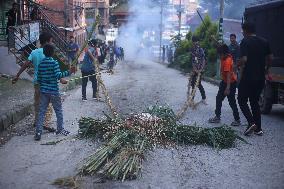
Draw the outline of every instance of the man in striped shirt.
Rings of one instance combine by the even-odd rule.
[[[38,77],[37,79],[40,86],[40,101],[39,114],[37,122],[36,129],[35,140],[40,140],[41,138],[42,128],[44,120],[45,113],[47,109],[48,104],[51,102],[56,114],[57,120],[57,129],[56,134],[62,134],[66,136],[70,133],[63,128],[63,116],[61,99],[59,91],[58,81],[62,78],[67,76],[71,74],[71,73],[75,73],[75,68],[73,67],[68,71],[61,72],[59,66],[58,62],[51,57],[54,55],[54,47],[50,44],[46,44],[43,49],[43,54],[44,52],[45,58],[41,62],[38,67]]]

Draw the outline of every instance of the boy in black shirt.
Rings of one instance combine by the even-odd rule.
[[[238,102],[241,109],[248,122],[248,126],[244,134],[247,135],[251,134],[253,132],[258,135],[262,135],[263,133],[261,126],[261,115],[260,108],[258,103],[260,95],[263,89],[265,82],[265,77],[266,71],[268,67],[272,60],[272,56],[270,48],[268,42],[264,39],[255,35],[255,28],[254,24],[250,23],[244,23],[242,26],[244,38],[240,45],[240,59],[238,63],[238,66],[242,67],[242,72],[240,81],[239,85],[238,96]],[[248,105],[248,99],[250,102],[251,111]]]

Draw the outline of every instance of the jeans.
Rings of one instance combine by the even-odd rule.
[[[53,94],[43,93],[41,91],[40,95],[40,99],[39,112],[38,119],[36,123],[36,132],[38,133],[42,133],[42,129],[46,112],[48,107],[49,103],[51,103],[53,107],[56,114],[57,120],[57,130],[59,131],[63,129],[63,115],[61,99],[60,95],[58,93],[57,95]]]
[[[40,88],[39,84],[35,84],[34,87],[34,107],[35,115],[34,122],[35,126],[38,119],[39,112],[40,96]],[[44,126],[48,127],[48,125],[51,119],[53,113],[52,108],[50,103],[49,103],[46,114],[45,115],[45,119]]]
[[[201,78],[200,78],[198,86],[200,92],[203,100],[206,99],[206,96],[204,88],[201,83]],[[192,77],[191,85],[193,89],[194,87],[197,79],[197,75],[199,74],[195,73],[194,74]]]
[[[90,71],[92,72],[82,72],[82,76],[85,77],[86,78],[82,78],[82,98],[86,99],[86,89],[88,81],[89,79],[92,82],[93,96],[94,99],[96,97],[97,89],[97,82],[96,75],[94,75],[92,74],[95,74],[95,71]],[[91,75],[93,76],[86,77],[84,76],[89,76],[87,75]]]
[[[260,129],[261,131],[261,113],[258,101],[259,101],[260,95],[263,89],[264,85],[265,82],[260,80],[260,81],[242,81],[239,83],[238,92],[238,102],[241,110],[245,117],[247,121],[249,126],[256,124],[258,132]],[[248,100],[250,103],[251,111],[248,105]]]
[[[227,96],[229,103],[230,106],[233,111],[233,115],[235,120],[240,120],[239,114],[236,102],[235,96],[237,84],[237,82],[232,82],[230,86],[230,94]],[[216,98],[216,106],[215,113],[216,117],[220,118],[221,114],[221,111],[222,103],[226,96],[224,94],[225,88],[226,90],[227,84],[223,81],[221,81],[219,85],[219,89]]]

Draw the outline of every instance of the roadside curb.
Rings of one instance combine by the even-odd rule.
[[[1,132],[8,129],[11,125],[15,124],[24,118],[34,112],[33,102],[23,105],[20,106],[14,109],[13,111],[7,112],[3,115],[0,118],[0,132]],[[69,82],[67,83],[69,84],[63,85],[61,87],[61,91],[65,92],[71,90],[75,88],[80,84],[81,84],[81,79],[77,79],[79,80],[73,80]],[[76,76],[70,77],[71,78],[76,77],[79,75],[74,75]]]
[[[12,111],[8,112],[4,115],[1,116],[0,121],[0,132],[6,130],[13,124],[15,124],[33,112],[33,104],[26,104],[28,105],[23,105],[23,106],[16,109]]]

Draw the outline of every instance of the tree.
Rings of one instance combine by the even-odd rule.
[[[192,46],[191,38],[192,36],[196,36],[198,37],[200,41],[200,45],[205,51],[206,56],[207,60],[207,68],[205,73],[206,75],[211,77],[215,76],[216,72],[216,68],[215,65],[217,58],[217,51],[214,42],[211,40],[213,35],[216,39],[217,37],[217,29],[218,31],[217,23],[212,22],[209,16],[207,14],[204,18],[204,23],[200,23],[202,24],[196,29],[194,33],[190,32],[186,35],[186,39],[180,41],[176,36],[176,39],[175,37],[173,42],[176,46],[175,57],[175,61],[173,66],[176,66],[188,71],[192,68],[190,63],[191,57],[189,51],[189,50]]]

